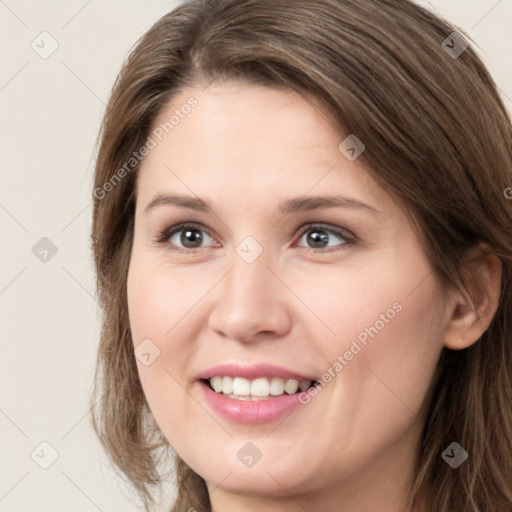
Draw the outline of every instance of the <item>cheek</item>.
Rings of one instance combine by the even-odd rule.
[[[204,285],[200,286],[196,279],[185,279],[181,271],[170,272],[158,264],[144,260],[135,253],[132,258],[128,275],[127,287],[129,316],[134,345],[146,338],[154,338],[156,343],[160,344],[165,339],[173,339],[172,333],[176,329],[181,327],[182,320],[187,321],[187,313],[204,292]],[[161,351],[166,347],[160,346]]]
[[[203,324],[194,321],[194,311],[192,307],[204,293],[204,287],[195,280],[189,282],[173,273],[174,278],[170,279],[167,272],[158,265],[152,266],[148,261],[140,259],[135,252],[132,258],[127,281],[127,296],[130,326],[140,380],[150,409],[157,423],[168,440],[175,448],[179,448],[183,439],[183,430],[188,428],[197,411],[193,411],[194,403],[183,386],[191,377],[187,372],[194,354],[195,347],[190,341],[199,335],[194,330]],[[139,357],[143,352],[150,353],[150,364],[144,364],[144,358]]]
[[[417,345],[421,348],[426,346],[420,339],[431,340],[438,299],[433,292],[433,281],[431,277],[418,286],[424,276],[429,275],[430,269],[421,256],[401,258],[391,251],[377,262],[372,260],[364,264],[319,268],[313,272],[308,268],[309,276],[301,268],[285,273],[284,280],[289,284],[300,303],[290,295],[290,306],[302,314],[299,320],[301,328],[312,329],[308,339],[315,343],[309,349],[321,351],[327,361],[351,348],[352,341],[357,340],[360,346],[366,348],[398,350],[399,346],[407,352]],[[373,350],[365,350],[360,352],[369,355]]]
[[[354,425],[367,430],[369,438],[376,437],[372,430],[377,417],[383,424],[389,420],[388,431],[391,436],[396,435],[409,424],[420,410],[442,349],[442,322],[440,316],[440,299],[431,270],[423,255],[415,248],[401,255],[393,253],[381,258],[378,265],[368,265],[351,269],[327,268],[315,274],[315,280],[294,279],[294,290],[308,304],[312,304],[315,315],[312,325],[321,326],[311,338],[318,340],[313,349],[319,351],[324,362],[323,380],[331,382],[327,386],[335,396],[334,402],[348,404],[345,413],[355,420],[345,422],[348,430]],[[333,408],[331,414],[333,423],[339,421]]]
[[[322,380],[329,381],[312,401],[319,400],[324,406],[316,429],[323,431],[325,441],[319,440],[318,453],[323,453],[323,463],[342,468],[345,461],[350,460],[355,469],[354,456],[359,461],[368,460],[421,425],[422,419],[418,416],[433,375],[442,347],[442,325],[436,322],[439,310],[439,299],[434,291],[432,278],[427,279],[411,293],[419,280],[414,275],[427,275],[429,271],[404,275],[402,280],[395,279],[399,273],[390,274],[389,269],[384,272],[365,277],[368,288],[359,287],[356,281],[344,280],[343,293],[333,291],[326,300],[320,292],[317,297],[326,308],[319,312],[336,333],[317,345],[322,352],[322,358],[326,363]],[[331,442],[342,431],[344,443],[340,445]],[[394,280],[382,276],[394,275]],[[333,425],[331,431],[325,425]]]
[[[414,282],[419,279],[409,279],[405,276],[402,282],[390,282],[388,286],[377,286],[381,293],[362,293],[345,302],[346,309],[340,314],[337,326],[341,335],[335,348],[331,343],[329,359],[334,362],[339,354],[342,360],[338,392],[344,395],[349,392],[358,399],[350,401],[348,396],[343,396],[343,400],[352,404],[354,417],[359,416],[357,424],[368,430],[368,435],[372,435],[372,429],[377,417],[384,431],[386,425],[391,436],[399,434],[400,430],[406,428],[419,412],[431,381],[442,347],[442,324],[437,321],[439,310],[439,298],[436,293],[432,276],[414,290]]]

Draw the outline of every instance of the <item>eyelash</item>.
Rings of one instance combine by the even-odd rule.
[[[333,233],[340,238],[344,240],[340,248],[330,249],[320,249],[305,247],[300,247],[308,252],[321,253],[330,253],[339,250],[345,250],[345,245],[355,244],[357,240],[355,236],[351,233],[343,232],[339,229],[335,229],[326,224],[318,223],[311,223],[302,227],[299,232],[299,240],[306,232],[316,229]],[[172,236],[178,232],[188,229],[192,229],[205,232],[209,237],[214,238],[209,231],[200,224],[194,223],[182,223],[168,227],[156,234],[155,241],[158,244],[166,244]],[[184,253],[196,252],[202,248],[191,249],[172,247],[169,246],[170,250]]]

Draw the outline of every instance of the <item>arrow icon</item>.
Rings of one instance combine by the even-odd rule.
[[[354,134],[350,134],[339,144],[338,148],[341,153],[350,161],[355,161],[363,152],[365,150],[365,146],[361,140]]]
[[[32,254],[37,257],[40,262],[45,263],[49,262],[55,255],[58,251],[57,247],[51,240],[46,237],[42,237],[32,248]]]
[[[246,468],[251,468],[258,463],[258,461],[262,458],[262,454],[260,450],[252,443],[248,441],[237,453],[237,457]]]
[[[237,254],[247,263],[251,263],[257,259],[261,254],[263,250],[262,246],[251,236],[247,236],[237,245],[236,250]]]
[[[442,456],[443,460],[454,469],[456,469],[468,458],[468,454],[457,442],[453,442],[443,451]]]
[[[135,354],[137,358],[143,365],[148,366],[152,364],[160,355],[160,351],[159,347],[148,338],[142,341],[135,349]]]
[[[448,36],[442,43],[442,47],[444,51],[454,59],[458,58],[464,51],[468,48],[469,44],[465,38],[459,32],[455,31],[448,35]]]
[[[43,31],[34,38],[31,43],[31,48],[38,54],[40,58],[45,59],[49,58],[54,52],[58,49],[59,45],[57,41],[51,34],[46,31]],[[51,260],[51,254],[50,257]]]
[[[58,459],[59,455],[57,451],[49,442],[43,441],[37,446],[33,450],[30,455],[32,459],[40,468],[45,469],[49,468],[54,462]]]

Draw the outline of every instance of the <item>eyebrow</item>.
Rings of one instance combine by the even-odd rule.
[[[349,209],[364,210],[377,215],[382,213],[372,206],[354,198],[339,196],[307,196],[309,197],[293,198],[282,201],[279,205],[279,211],[284,214],[327,208],[340,207]],[[168,205],[181,208],[191,209],[203,212],[208,212],[211,208],[208,202],[198,197],[185,196],[181,195],[172,195],[163,193],[159,193],[147,204],[144,211],[146,212],[160,205]]]

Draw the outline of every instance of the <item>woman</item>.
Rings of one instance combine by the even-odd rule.
[[[511,122],[490,75],[462,34],[447,22],[406,0],[195,0],[182,5],[158,21],[139,42],[122,69],[107,106],[95,174],[92,240],[101,302],[104,313],[93,404],[93,425],[107,453],[140,493],[148,510],[153,487],[163,479],[157,465],[175,455],[177,492],[172,511],[437,511],[512,511],[512,379],[511,306],[512,204],[506,191],[512,186]]]

